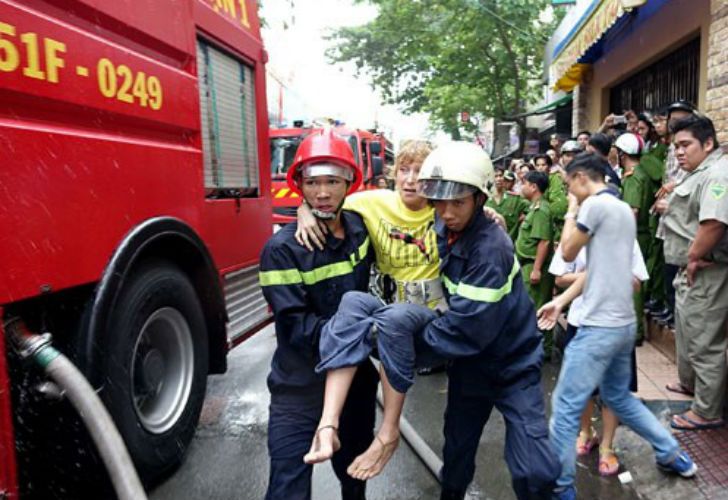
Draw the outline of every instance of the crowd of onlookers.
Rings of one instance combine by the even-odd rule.
[[[728,302],[728,158],[721,150],[712,121],[688,102],[680,100],[652,113],[627,111],[622,115],[609,114],[597,131],[581,131],[575,137],[564,140],[556,134],[551,136],[547,150],[530,158],[512,158],[509,165],[497,169],[495,189],[487,204],[505,217],[523,272],[523,278],[538,308],[571,281],[563,277],[574,272],[573,268],[564,268],[558,249],[559,236],[567,209],[568,191],[564,171],[577,154],[590,153],[605,158],[605,179],[609,188],[632,208],[636,220],[638,248],[634,257],[644,262],[647,273],[634,295],[635,312],[639,315],[636,345],[641,345],[645,335],[645,313],[658,324],[675,329],[679,381],[668,385],[667,390],[693,395],[695,399],[691,410],[673,418],[672,426],[681,429],[698,429],[723,425],[723,399],[726,387],[726,362]],[[547,356],[552,348],[551,332],[544,332]]]
[[[553,134],[543,152],[530,157],[510,159],[510,163],[496,167],[495,184],[486,205],[503,216],[520,264],[524,282],[537,309],[569,285],[584,266],[562,261],[558,246],[568,207],[568,189],[565,170],[577,155],[590,154],[602,157],[607,188],[633,208],[637,228],[634,269],[635,279],[634,307],[638,318],[637,347],[644,342],[647,316],[657,324],[674,330],[679,380],[667,385],[667,390],[694,396],[692,409],[673,418],[672,427],[690,429],[723,425],[723,401],[726,389],[728,329],[728,157],[721,149],[712,121],[687,101],[679,100],[653,112],[625,111],[622,115],[609,114],[596,131],[581,130],[573,139]],[[544,332],[546,356],[550,357],[554,347],[553,332]],[[557,350],[562,351],[562,336],[557,336]]]

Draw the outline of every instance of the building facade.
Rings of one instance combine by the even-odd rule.
[[[608,113],[620,114],[625,110],[654,111],[678,99],[686,99],[694,103],[714,120],[722,144],[728,143],[728,0],[579,0],[564,19],[547,46],[546,55],[549,72],[549,83],[555,90],[571,93],[573,98],[572,131],[597,129]]]

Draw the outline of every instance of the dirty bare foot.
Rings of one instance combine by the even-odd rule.
[[[323,462],[330,459],[336,451],[338,451],[341,445],[338,435],[338,429],[332,425],[326,425],[318,428],[314,437],[310,450],[304,457],[304,462],[308,464],[314,464]]]
[[[351,477],[361,480],[367,480],[372,478],[380,473],[391,458],[395,451],[399,443],[399,434],[392,439],[386,440],[377,435],[367,450],[356,458],[348,468],[347,472]]]

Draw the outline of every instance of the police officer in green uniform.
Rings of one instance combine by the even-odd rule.
[[[549,266],[551,255],[553,236],[552,220],[549,205],[543,194],[548,188],[548,177],[544,172],[532,171],[525,175],[522,190],[522,194],[530,203],[529,211],[520,227],[515,245],[516,253],[522,269],[522,277],[528,293],[535,304],[537,310],[544,304],[551,300],[553,287],[553,276],[547,272]],[[550,357],[552,344],[552,335],[550,331],[544,333],[544,348],[546,357]]]
[[[637,239],[642,255],[648,257],[655,234],[650,232],[650,209],[653,203],[654,193],[651,189],[650,178],[645,171],[640,161],[645,143],[639,135],[632,133],[624,133],[617,138],[614,145],[618,152],[619,164],[623,169],[622,188],[623,199],[632,209],[636,217]],[[636,341],[639,346],[643,341],[645,332],[644,319],[644,307],[645,297],[644,286],[634,294],[635,312],[637,316],[637,331]]]
[[[712,121],[705,116],[688,116],[671,125],[679,166],[688,173],[666,200],[658,203],[658,208],[665,210],[665,258],[667,263],[679,266],[679,272],[674,282],[676,290],[676,340],[679,382],[680,387],[695,394],[691,409],[672,418],[672,428],[687,430],[706,429],[723,425],[723,400],[726,390],[726,352],[728,341],[725,326],[728,319],[728,188],[728,156],[721,151]]]
[[[521,221],[528,210],[529,204],[525,199],[518,195],[509,192],[515,181],[515,176],[512,172],[501,169],[496,169],[495,174],[495,189],[491,191],[492,196],[486,201],[486,207],[490,207],[502,216],[505,220],[508,233],[512,241],[516,241]]]
[[[546,191],[543,195],[545,200],[549,203],[552,221],[552,226],[554,234],[553,241],[558,242],[564,222],[564,216],[567,210],[568,206],[567,190],[562,175],[563,170],[578,152],[581,152],[581,148],[578,142],[573,140],[565,142],[562,148],[562,165],[553,165],[551,158],[547,155],[537,155],[534,159],[534,163],[537,171],[543,172],[548,175],[548,187]]]
[[[648,178],[648,190],[651,196],[646,201],[650,208],[654,204],[656,194],[662,186],[662,182],[665,172],[665,164],[668,147],[662,140],[651,117],[644,113],[639,113],[637,132],[642,138],[645,144],[642,156],[640,160],[640,167]],[[655,237],[660,216],[650,209],[648,216],[648,231],[651,236],[649,254],[644,255],[650,280],[645,283],[644,289],[645,309],[654,312],[662,311],[665,307],[664,266],[664,257],[662,240]]]

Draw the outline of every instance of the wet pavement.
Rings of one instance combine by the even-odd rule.
[[[208,395],[199,427],[184,464],[174,475],[150,494],[151,500],[171,500],[194,498],[219,499],[263,499],[266,487],[268,470],[266,438],[268,396],[265,380],[275,343],[272,328],[267,328],[230,353],[228,374],[208,378]],[[720,478],[687,480],[666,476],[656,469],[652,452],[648,444],[626,428],[620,427],[614,444],[622,463],[622,471],[630,471],[632,481],[623,485],[617,477],[603,478],[597,473],[597,451],[579,462],[577,482],[580,499],[676,499],[728,498],[728,490],[717,482]],[[439,485],[408,445],[404,441],[383,473],[369,483],[367,498],[400,500],[439,499]],[[475,480],[470,490],[471,498],[505,500],[515,498],[510,486],[510,477],[503,457],[504,423],[499,413],[495,410],[481,437]],[[408,397],[404,415],[437,455],[441,455],[443,414],[446,397],[446,378],[444,374],[418,378]],[[329,464],[314,467],[313,498],[317,500],[339,499],[338,484]],[[686,401],[645,398],[648,405],[666,425],[670,414],[686,406]],[[547,404],[558,373],[558,365],[546,364],[543,381]],[[643,375],[639,382],[648,389],[650,378]]]

